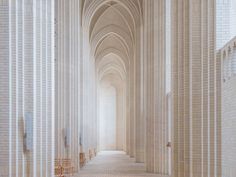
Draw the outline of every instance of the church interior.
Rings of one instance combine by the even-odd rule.
[[[236,177],[236,19],[236,0],[0,0],[0,171],[0,177]]]

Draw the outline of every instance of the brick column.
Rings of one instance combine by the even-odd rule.
[[[54,21],[54,0],[7,0],[0,0],[0,37],[1,41],[0,56],[0,75],[0,82],[1,86],[0,93],[0,132],[4,138],[0,143],[1,152],[0,153],[0,176],[7,176],[11,177],[16,176],[34,177],[39,176],[51,176],[54,172],[54,145],[54,110],[52,106],[54,101],[54,35],[53,25]],[[27,129],[28,137],[32,137],[26,152],[24,148],[24,137]],[[29,117],[32,123],[28,124],[25,116]]]
[[[218,126],[220,118],[219,109],[220,95],[219,97],[220,88],[217,84],[221,81],[217,76],[217,70],[218,64],[215,58],[215,0],[182,0],[178,1],[172,1],[172,69],[173,73],[172,77],[173,85],[173,105],[174,127],[174,172],[176,177],[203,177],[207,176],[212,177],[220,176],[219,151],[220,144],[219,128]]]
[[[10,114],[9,110],[10,102],[9,98],[10,90],[9,79],[10,75],[9,70],[9,65],[11,61],[9,58],[9,24],[8,26],[9,18],[9,1],[7,0],[1,0],[0,3],[0,41],[1,39],[0,46],[0,99],[0,129],[1,139],[2,139],[0,143],[0,175],[5,176],[9,176],[9,148],[9,134],[10,136],[9,121]]]
[[[163,0],[157,1],[152,0],[144,2],[144,31],[145,63],[144,62],[145,70],[145,80],[146,89],[145,87],[146,105],[146,161],[147,171],[157,173],[163,175],[168,173],[167,159],[168,161],[168,149],[166,145],[168,140],[167,133],[168,129],[167,128],[166,105],[165,72],[166,63],[165,58],[165,1]]]
[[[135,156],[136,162],[144,162],[145,158],[145,125],[144,106],[143,108],[144,103],[144,99],[143,86],[144,88],[143,67],[144,69],[143,62],[144,58],[143,57],[143,25],[142,27],[141,24],[137,28],[136,36],[135,63],[135,85],[136,83],[135,90],[135,140]]]
[[[72,159],[76,172],[79,168],[80,134],[80,122],[82,114],[81,111],[83,109],[81,105],[81,61],[82,63],[81,54],[81,41],[82,41],[80,37],[81,33],[81,17],[79,12],[80,10],[80,2],[76,0],[59,0],[54,2],[56,7],[55,14],[56,23],[55,25],[56,37],[55,41],[56,45],[56,62],[55,69],[56,67],[55,76],[56,81],[55,100],[56,101],[55,106],[56,122],[55,127],[55,144],[56,142],[55,150],[55,154],[56,158],[68,158]],[[67,136],[67,144],[65,144],[65,136]]]

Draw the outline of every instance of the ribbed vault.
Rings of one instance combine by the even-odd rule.
[[[134,95],[129,94],[135,82],[134,78],[136,52],[138,50],[136,42],[140,39],[137,38],[137,29],[140,25],[142,20],[141,15],[141,6],[140,1],[134,0],[86,0],[83,2],[82,15],[82,23],[83,27],[86,31],[90,48],[90,58],[95,61],[96,79],[97,77],[98,100],[99,98],[99,94],[104,85],[110,85],[115,88],[117,97],[125,107],[132,107],[129,99],[133,99]],[[132,115],[126,110],[122,108],[119,108],[122,113],[117,119],[121,119],[124,120],[121,130],[124,130],[129,133],[130,129],[129,123],[131,120]],[[122,139],[122,149],[128,152],[130,148],[129,145],[130,144],[129,139],[130,134],[126,133]],[[118,105],[122,104],[117,102]]]

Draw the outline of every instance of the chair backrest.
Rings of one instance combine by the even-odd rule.
[[[84,161],[85,159],[85,153],[80,153],[80,161]]]

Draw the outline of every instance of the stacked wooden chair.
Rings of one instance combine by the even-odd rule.
[[[89,149],[89,159],[90,161],[93,157],[93,154],[91,149]]]
[[[55,176],[58,177],[64,177],[73,176],[74,174],[74,167],[72,163],[71,159],[55,159]]]
[[[59,159],[55,159],[55,172],[54,172],[56,177],[64,177],[64,174],[63,176],[64,172],[63,168],[61,164],[61,160]]]
[[[86,160],[86,153],[82,152],[80,152],[79,157],[80,167],[81,169],[84,165],[85,166],[87,158]],[[88,159],[90,160],[97,155],[97,151],[95,147],[94,149],[89,149],[88,155]]]
[[[80,166],[81,168],[85,165],[86,161],[85,153],[82,153],[81,151],[80,156]]]
[[[72,162],[71,159],[62,159],[62,165],[64,172],[64,174],[68,176],[69,174],[71,176],[72,175],[73,177],[74,173],[74,167]]]

